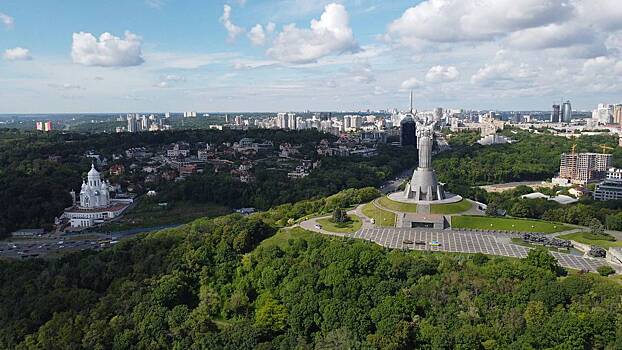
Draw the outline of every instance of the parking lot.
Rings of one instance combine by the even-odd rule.
[[[349,237],[371,241],[383,246],[395,249],[407,249],[427,251],[435,251],[469,253],[480,253],[518,258],[523,258],[527,256],[529,248],[511,243],[511,235],[495,232],[485,232],[446,230],[398,228],[377,228],[371,229],[367,228],[357,231]],[[558,260],[561,266],[573,269],[595,271],[599,267],[606,264],[604,259],[589,258],[556,252],[551,253]],[[431,242],[438,242],[438,245],[432,245]]]

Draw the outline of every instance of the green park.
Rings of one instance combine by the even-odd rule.
[[[361,220],[358,216],[354,215],[347,215],[347,219],[341,222],[334,221],[332,217],[328,217],[322,218],[317,219],[318,224],[321,225],[322,229],[330,232],[343,233],[350,233],[358,231],[362,226]]]

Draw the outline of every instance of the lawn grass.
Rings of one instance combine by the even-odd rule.
[[[590,239],[591,234],[588,232],[579,232],[575,233],[567,234],[559,236],[559,238],[570,240],[573,240],[580,243],[597,246],[601,247],[606,249],[612,247],[622,247],[622,241],[615,241],[594,239]]]
[[[203,203],[199,204],[190,202],[181,201],[169,202],[167,206],[160,206],[156,201],[143,199],[139,199],[139,203],[135,207],[124,213],[122,217],[114,221],[107,223],[101,227],[100,231],[111,231],[109,232],[121,231],[141,227],[154,227],[175,224],[182,224],[187,223],[201,217],[212,217],[219,216],[231,213],[231,209],[226,207],[210,203]]]
[[[430,212],[433,214],[455,214],[464,212],[470,210],[472,207],[472,203],[464,199],[458,202],[443,204],[432,204],[430,207]]]
[[[346,223],[336,223],[332,221],[331,217],[318,219],[317,221],[322,227],[322,229],[330,232],[343,233],[349,233],[358,231],[361,228],[362,224],[361,220],[355,215],[349,215],[350,221]]]
[[[373,218],[377,226],[391,227],[395,226],[396,216],[391,212],[384,210],[380,209],[371,202],[364,205],[361,209],[362,213],[369,218]]]
[[[385,196],[386,197],[381,197],[378,201],[379,204],[384,207],[391,210],[402,212],[413,212],[411,213],[417,212],[417,204],[413,203],[403,203],[395,201],[392,200]]]
[[[524,232],[537,232],[548,233],[559,232],[572,229],[573,228],[563,224],[536,220],[510,218],[506,218],[483,216],[466,216],[453,216],[451,221],[451,226],[455,228],[480,229],[485,230],[498,230]]]
[[[283,249],[287,246],[290,239],[301,238],[308,239],[317,234],[313,232],[298,227],[292,228],[283,228],[278,230],[276,234],[264,240],[259,245],[263,247],[277,246]]]

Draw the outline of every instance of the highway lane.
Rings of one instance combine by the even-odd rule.
[[[18,258],[23,259],[37,257],[43,257],[52,253],[85,250],[89,249],[98,250],[110,247],[119,241],[136,235],[141,233],[158,231],[164,229],[180,226],[179,224],[170,224],[161,226],[138,228],[115,232],[91,232],[79,234],[73,234],[58,236],[45,235],[41,237],[35,237],[16,240],[7,239],[9,240],[0,241],[0,258]]]
[[[0,257],[4,258],[23,259],[27,258],[44,257],[53,253],[86,250],[100,250],[112,246],[119,241],[115,239],[96,239],[74,240],[66,240],[62,238],[54,240],[42,240],[32,241],[28,240],[5,242],[0,242]]]
[[[391,193],[397,191],[398,187],[405,181],[411,177],[414,169],[408,169],[403,171],[394,178],[383,183],[379,188],[380,191],[385,194]]]

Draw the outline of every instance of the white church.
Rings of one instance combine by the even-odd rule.
[[[110,199],[110,182],[102,180],[100,174],[95,168],[94,163],[88,173],[86,181],[83,181],[79,195],[79,202],[77,202],[76,193],[73,189],[70,193],[73,200],[73,205],[65,210],[63,217],[67,218],[70,222],[71,227],[76,228],[84,228],[99,224],[119,216],[132,202],[132,199]]]

